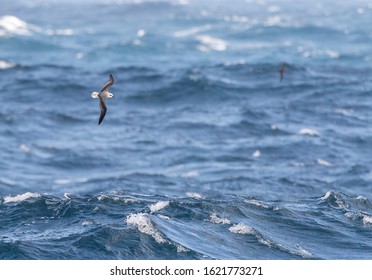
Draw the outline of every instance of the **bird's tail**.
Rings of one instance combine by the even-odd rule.
[[[92,92],[91,94],[92,98],[99,98],[99,95],[98,97],[99,93],[97,92]]]

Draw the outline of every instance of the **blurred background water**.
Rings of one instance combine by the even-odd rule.
[[[0,9],[0,86],[2,102],[0,115],[0,259],[372,259],[372,156],[372,77],[372,5],[370,1],[212,0],[115,1],[105,0],[63,1],[16,0],[3,2]],[[99,114],[98,101],[90,96],[91,91],[100,91],[110,72],[115,76],[115,83],[111,89],[116,97],[107,101],[108,113],[101,125],[97,125]],[[284,79],[280,82],[279,69],[283,63],[285,68]]]

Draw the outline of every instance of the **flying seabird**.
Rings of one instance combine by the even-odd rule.
[[[94,92],[91,94],[92,98],[99,98],[100,100],[100,109],[101,111],[99,119],[98,125],[102,122],[105,116],[107,109],[107,108],[105,103],[107,98],[113,98],[114,96],[113,94],[109,92],[109,88],[114,84],[114,79],[112,74],[110,74],[109,77],[109,81],[105,84],[100,92]]]

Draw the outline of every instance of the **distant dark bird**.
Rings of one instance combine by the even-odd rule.
[[[280,68],[279,70],[280,76],[280,81],[283,81],[284,77],[285,68],[285,64],[283,63]]]
[[[114,97],[112,93],[109,92],[109,88],[114,84],[114,79],[112,74],[110,74],[109,77],[109,81],[105,84],[100,92],[94,92],[91,94],[92,98],[99,98],[100,100],[100,104],[99,102],[101,112],[100,115],[98,123],[99,126],[101,122],[102,122],[105,116],[107,109],[106,105],[105,103],[107,98],[112,98]]]

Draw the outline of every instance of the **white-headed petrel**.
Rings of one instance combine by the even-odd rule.
[[[105,116],[107,109],[106,105],[105,103],[107,98],[111,98],[114,97],[112,93],[109,92],[109,88],[114,84],[114,79],[112,74],[110,74],[109,77],[109,81],[105,84],[100,92],[94,92],[91,94],[92,98],[99,98],[100,100],[100,107],[101,113],[99,119],[98,125],[102,122]]]

